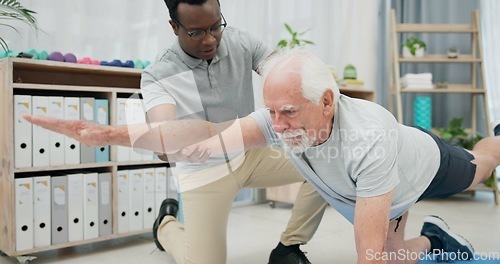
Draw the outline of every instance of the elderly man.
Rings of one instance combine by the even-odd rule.
[[[420,237],[404,241],[404,231],[409,209],[417,202],[431,197],[446,197],[465,190],[487,179],[500,163],[500,137],[489,137],[478,142],[472,151],[449,146],[428,131],[399,124],[389,112],[377,104],[341,95],[330,73],[323,63],[311,53],[301,49],[292,49],[276,55],[267,60],[260,71],[265,78],[264,87],[264,99],[268,109],[255,112],[249,116],[233,122],[214,124],[204,121],[173,121],[155,124],[151,129],[146,126],[124,127],[99,126],[81,121],[66,121],[26,116],[33,123],[65,134],[85,143],[94,145],[111,144],[132,145],[158,151],[158,138],[163,137],[167,151],[175,151],[188,145],[192,148],[202,146],[216,153],[215,147],[223,139],[226,152],[275,145],[284,147],[288,156],[297,169],[329,203],[354,225],[358,263],[404,262],[415,263],[419,259],[401,258],[400,252],[410,252],[404,256],[422,256],[428,252],[455,253],[459,259],[471,259],[474,250],[467,240],[452,232],[443,220],[435,216],[425,217]],[[283,152],[275,151],[275,158],[279,158]],[[187,129],[193,133],[181,133]]]

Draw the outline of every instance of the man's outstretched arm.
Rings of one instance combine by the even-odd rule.
[[[157,152],[175,152],[182,148],[193,149],[200,145],[211,150],[213,154],[219,154],[220,148],[215,147],[221,145],[221,137],[224,142],[224,152],[230,152],[266,146],[266,141],[256,121],[249,117],[221,123],[212,123],[202,120],[174,120],[149,124],[119,126],[101,125],[80,120],[67,120],[38,116],[24,115],[24,118],[33,124],[55,132],[63,134],[89,146],[116,145],[133,147],[150,150]]]

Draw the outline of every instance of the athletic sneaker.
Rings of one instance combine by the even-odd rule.
[[[276,249],[275,249],[271,252],[268,264],[311,264],[311,263],[300,249],[296,251],[289,252],[288,254],[284,255],[280,255]]]
[[[449,227],[444,220],[436,216],[431,215],[424,218],[424,223],[420,234],[427,237],[431,240],[438,240],[440,243],[439,248],[432,248],[433,251],[438,250],[438,253],[448,254],[451,253],[456,255],[459,259],[464,260],[468,260],[472,259],[474,252],[472,245],[464,238],[457,234],[451,231]]]

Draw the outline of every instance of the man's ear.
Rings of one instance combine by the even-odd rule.
[[[334,110],[335,109],[334,104],[334,98],[335,96],[332,90],[328,89],[322,95],[320,104],[321,104],[323,110],[323,114],[327,115],[331,114]]]
[[[173,30],[175,35],[177,36],[179,35],[178,33],[179,29],[179,25],[175,22],[173,20],[169,20],[169,24],[170,24]]]

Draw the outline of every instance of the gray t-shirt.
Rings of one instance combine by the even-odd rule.
[[[391,209],[391,220],[407,212],[429,185],[437,172],[440,164],[440,154],[438,146],[430,136],[417,129],[399,124],[390,112],[374,103],[341,95],[334,119],[333,129],[328,140],[321,145],[310,148],[301,155],[296,155],[288,151],[286,152],[290,159],[300,172],[328,202],[350,221],[354,222],[354,209],[356,197],[372,197],[382,195],[396,188]],[[267,111],[261,110],[251,114],[258,124],[264,134],[268,145],[282,145],[273,128],[272,121]]]
[[[209,65],[206,61],[194,58],[184,52],[177,41],[142,73],[141,90],[146,110],[162,104],[171,104],[176,105],[176,114],[178,119],[198,118],[214,122],[220,122],[246,116],[254,110],[254,104],[252,74],[252,70],[256,70],[260,62],[264,60],[272,51],[262,43],[245,32],[228,26],[224,32],[216,55]],[[224,163],[227,159],[222,155],[209,158],[207,162],[202,164],[177,162],[177,167],[183,172],[192,172]],[[228,159],[235,157],[238,153],[232,153]]]

